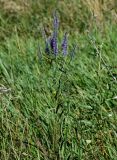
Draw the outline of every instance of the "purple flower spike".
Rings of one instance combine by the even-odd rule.
[[[54,15],[54,25],[53,23],[54,27],[54,31],[57,32],[59,25],[59,21],[57,16],[57,12],[55,10]]]
[[[57,33],[59,25],[59,22],[56,11],[54,13],[54,25],[53,23],[54,27],[53,25],[54,28],[53,35],[51,39],[50,45],[52,50],[55,56],[56,55],[58,54],[57,38],[58,37]]]
[[[63,55],[67,55],[67,48],[68,44],[67,39],[67,31],[64,35],[63,39],[62,44]]]
[[[56,55],[58,54],[57,39],[57,36],[55,31],[53,34],[53,37],[51,38],[50,45],[52,50],[55,56]]]

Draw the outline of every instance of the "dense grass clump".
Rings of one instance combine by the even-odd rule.
[[[31,28],[25,25],[34,20],[34,17],[29,20],[25,17],[23,21],[16,22],[16,26],[13,26],[14,22],[8,23],[6,16],[1,12],[1,26],[0,64],[0,160],[29,160],[33,159],[38,160],[89,160],[116,160],[117,154],[117,127],[116,123],[117,119],[117,54],[117,37],[116,39],[117,31],[115,24],[105,25],[105,30],[101,33],[96,25],[92,30],[86,30],[82,33],[76,32],[69,33],[69,40],[66,42],[66,32],[60,29],[57,44],[60,48],[58,48],[57,56],[56,56],[50,42],[49,45],[51,51],[50,55],[46,53],[46,43],[48,38],[47,36],[44,42],[40,34],[37,36],[37,27],[34,31],[30,32]],[[52,1],[45,4],[50,6],[55,4]],[[11,26],[15,28],[10,34]],[[43,16],[47,14],[46,11],[41,13]],[[75,42],[78,47],[75,51]],[[68,52],[64,55],[66,52],[66,48]]]

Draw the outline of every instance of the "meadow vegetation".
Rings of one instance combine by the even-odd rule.
[[[117,25],[117,1],[115,0],[65,0],[56,1],[52,0],[27,0],[23,2],[22,0],[0,0],[0,159],[3,160],[117,160]],[[48,37],[52,34],[53,10],[57,9],[58,16],[60,20],[59,35],[58,40],[60,45],[66,31],[68,34],[68,53],[65,57],[60,50],[57,56],[45,53],[45,45],[42,31],[43,27]],[[73,44],[77,45],[75,52],[71,56],[70,52],[73,48]]]

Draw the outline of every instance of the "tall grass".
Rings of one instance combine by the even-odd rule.
[[[117,50],[116,46],[117,42],[116,33],[117,35],[117,29],[113,22],[110,26],[109,20],[112,22],[111,15],[106,19],[101,23],[105,23],[105,29],[102,33],[99,27],[100,23],[95,22],[89,21],[92,15],[93,8],[89,5],[96,5],[91,1],[63,1],[59,1],[57,5],[55,1],[47,1],[36,1],[30,4],[32,7],[28,13],[9,13],[1,9],[0,20],[1,20],[0,33],[1,42],[0,45],[0,160],[28,160],[32,159],[39,160],[72,160],[77,159],[90,160],[116,160],[117,154],[117,128],[116,124],[117,118],[117,89],[117,72],[116,68],[117,58],[116,54]],[[49,26],[49,32],[47,29],[47,34],[50,35],[52,31],[51,23],[52,19],[50,17],[51,11],[56,5],[58,6],[61,27],[60,30],[58,40],[61,40],[64,34],[63,31],[70,30],[68,38],[69,49],[71,50],[74,42],[78,44],[78,49],[72,59],[68,53],[67,56],[62,56],[61,50],[58,52],[58,56],[48,55],[45,52],[45,46],[39,31],[38,31],[44,22],[44,27]],[[38,49],[40,43],[41,55]],[[86,5],[91,7],[87,7],[81,8]],[[94,1],[99,4],[100,1]],[[93,24],[94,28],[89,25]],[[16,1],[19,5],[20,1]],[[69,27],[74,27],[73,29]]]

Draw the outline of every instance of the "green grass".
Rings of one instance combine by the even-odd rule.
[[[66,160],[116,160],[117,154],[117,102],[116,96],[117,96],[117,45],[117,31],[116,26],[107,24],[104,32],[102,33],[96,28],[88,33],[83,33],[75,35],[73,31],[69,37],[69,46],[75,41],[80,46],[72,60],[69,55],[65,57],[58,56],[57,58],[51,56],[47,56],[43,51],[39,56],[38,49],[38,43],[43,50],[44,45],[41,37],[38,38],[33,36],[32,32],[28,32],[30,27],[21,26],[27,22],[17,24],[14,27],[12,23],[8,24],[6,19],[1,17],[1,27],[0,64],[0,87],[5,87],[6,89],[0,91],[0,160],[7,160]],[[9,24],[12,29],[11,33],[9,29]]]

